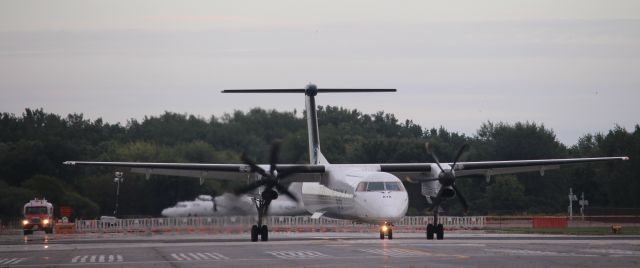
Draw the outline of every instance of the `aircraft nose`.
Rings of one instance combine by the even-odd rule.
[[[407,211],[408,207],[408,199],[406,195],[398,194],[388,197],[385,201],[383,198],[383,206],[379,210],[379,217],[382,218],[395,219],[404,217]]]
[[[383,193],[378,192],[374,193],[369,193],[361,195],[358,197],[362,212],[361,216],[366,219],[374,221],[393,221],[398,220],[405,216],[408,208],[408,196],[406,192],[391,192]]]

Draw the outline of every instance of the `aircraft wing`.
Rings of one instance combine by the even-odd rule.
[[[547,170],[559,169],[561,166],[582,163],[629,160],[629,157],[598,157],[596,158],[578,158],[556,159],[526,160],[498,161],[464,162],[457,163],[455,167],[455,173],[457,177],[480,175],[487,176],[528,172],[539,172],[542,174]],[[432,181],[437,179],[432,176],[431,170],[438,167],[434,164],[427,163],[423,164],[380,164],[380,171],[392,173],[402,179],[410,181]],[[442,163],[446,170],[454,163]]]
[[[557,159],[525,160],[501,161],[466,162],[456,163],[456,176],[461,177],[475,175],[483,175],[487,176],[496,175],[539,171],[542,175],[545,170],[549,170],[558,169],[562,166],[572,164],[598,162],[628,160],[628,157],[598,157],[596,158],[579,158]]]
[[[63,164],[74,166],[93,166],[123,168],[128,168],[131,172],[145,174],[147,178],[151,175],[162,175],[192,177],[203,179],[236,180],[249,178],[253,174],[249,166],[244,164],[213,164],[191,163],[156,163],[134,162],[102,162],[80,161],[67,161]],[[325,171],[325,167],[321,165],[297,164],[284,164],[278,166],[278,172],[284,172],[292,174],[285,179],[286,182],[314,182],[319,181],[321,176]],[[258,165],[267,170],[269,169],[269,165]]]

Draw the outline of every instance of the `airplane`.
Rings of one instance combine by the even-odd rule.
[[[247,185],[236,190],[235,194],[251,194],[258,214],[257,223],[251,227],[251,241],[268,241],[269,231],[268,226],[262,224],[272,202],[282,195],[288,196],[311,214],[311,218],[327,217],[365,223],[379,224],[380,239],[393,239],[393,224],[404,217],[408,208],[408,195],[402,183],[404,181],[421,183],[422,193],[430,204],[433,211],[433,223],[428,224],[426,230],[426,239],[443,239],[444,233],[443,224],[438,222],[441,203],[456,197],[466,211],[468,207],[466,200],[455,184],[457,177],[484,176],[489,180],[490,176],[526,172],[538,172],[542,175],[548,170],[558,169],[564,165],[593,162],[628,160],[627,156],[611,157],[524,160],[501,161],[459,162],[460,157],[466,149],[466,145],[459,149],[452,163],[440,163],[431,146],[427,145],[427,152],[434,158],[434,163],[393,163],[355,164],[331,164],[321,152],[315,97],[319,94],[333,93],[396,92],[396,89],[373,89],[319,88],[312,83],[303,88],[283,89],[246,89],[222,90],[225,94],[240,93],[304,93],[305,100],[309,147],[309,164],[278,164],[279,143],[273,143],[270,153],[269,163],[259,165],[243,154],[241,158],[243,164],[171,163],[68,161],[63,163],[67,165],[98,166],[129,168],[131,172],[145,174],[148,180],[151,174],[192,177],[199,178],[201,183],[204,179],[245,180]]]
[[[163,209],[161,215],[165,217],[172,217],[225,216],[256,215],[257,211],[253,206],[253,202],[251,197],[247,195],[238,196],[230,193],[225,193],[219,196],[213,197],[209,195],[199,195],[194,201],[180,201],[174,206]],[[277,216],[297,216],[308,215],[308,212],[295,201],[288,199],[279,198],[273,201],[269,207],[268,215]]]

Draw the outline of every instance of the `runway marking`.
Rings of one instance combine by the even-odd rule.
[[[169,255],[178,261],[191,261],[212,260],[228,260],[229,258],[219,253],[213,252],[189,252],[185,253],[173,253]]]
[[[71,263],[104,263],[119,262],[123,262],[123,258],[122,255],[78,255],[80,256],[75,256],[71,259]]]
[[[432,254],[431,253],[422,251],[405,249],[359,249],[360,251],[381,255],[395,257],[406,257],[427,256],[431,256]]]
[[[485,251],[503,253],[509,255],[533,256],[569,256],[576,257],[574,256],[585,257],[597,257],[598,255],[583,254],[567,253],[558,252],[542,251],[531,250],[517,249],[485,249]]]
[[[623,250],[615,249],[587,249],[582,251],[595,253],[599,253],[608,254],[612,256],[618,257],[625,256],[631,256],[635,255],[636,256],[640,255],[640,251]]]
[[[269,252],[265,252],[265,253],[273,255],[275,257],[282,259],[305,259],[318,258],[322,258],[331,257],[327,255],[316,251],[271,251]]]
[[[0,258],[0,265],[18,264],[19,263],[27,259],[28,258]]]
[[[433,243],[429,244],[423,243],[416,243],[414,244],[400,244],[403,246],[411,246],[430,247],[486,247],[486,244],[443,244]]]

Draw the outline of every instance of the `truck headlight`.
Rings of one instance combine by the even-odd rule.
[[[26,225],[30,222],[28,220],[24,220],[22,221],[23,225]]]
[[[44,219],[43,222],[44,225],[47,225],[49,223],[49,219]]]

